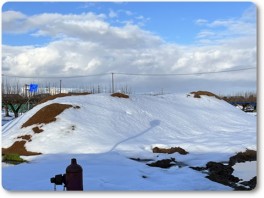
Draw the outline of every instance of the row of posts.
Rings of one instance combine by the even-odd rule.
[[[112,77],[112,84],[111,85],[112,89],[112,93],[114,93],[114,73],[111,73]],[[25,84],[25,95],[27,98],[27,94],[29,89],[29,85],[27,84]],[[62,84],[62,80],[60,80],[59,93],[61,93]]]

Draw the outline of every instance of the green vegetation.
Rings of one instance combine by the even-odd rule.
[[[19,154],[11,153],[13,154],[6,154],[2,156],[2,162],[8,163],[11,164],[16,164],[14,165],[22,163],[27,162],[27,161],[21,158]]]

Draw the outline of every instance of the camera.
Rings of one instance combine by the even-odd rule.
[[[55,184],[56,185],[61,185],[66,183],[66,174],[61,175],[63,174],[59,174],[57,175],[53,176],[55,177],[50,178],[50,182]]]

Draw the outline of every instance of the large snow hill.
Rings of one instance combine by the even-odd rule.
[[[26,142],[25,146],[28,151],[39,152],[44,154],[59,153],[98,153],[114,151],[148,151],[153,147],[158,145],[173,146],[179,146],[190,152],[235,152],[243,150],[247,148],[252,149],[256,149],[256,117],[247,114],[224,101],[214,97],[204,96],[195,99],[192,95],[178,94],[151,96],[147,95],[132,95],[128,99],[113,97],[106,94],[94,94],[96,95],[76,96],[70,96],[51,100],[37,106],[22,116],[2,128],[2,147],[10,147],[14,142],[22,140],[20,136],[31,135],[31,140]],[[47,106],[55,103],[62,104],[68,104],[79,108],[70,108],[66,109],[56,117],[56,120],[47,124],[41,123],[28,126],[22,128],[23,125],[40,110]],[[32,129],[38,127],[43,132],[35,133]],[[46,116],[44,111],[43,120]]]
[[[205,178],[205,174],[191,169],[190,166],[204,166],[208,161],[225,162],[237,152],[249,149],[256,150],[256,116],[252,116],[213,96],[203,96],[197,98],[192,94],[142,95],[131,95],[127,98],[112,97],[108,94],[93,94],[81,96],[70,96],[54,99],[38,105],[23,115],[3,126],[2,131],[2,148],[15,148],[14,144],[25,146],[24,150],[34,153],[42,153],[40,155],[25,157],[29,163],[12,166],[3,164],[3,187],[9,190],[54,190],[48,179],[56,174],[63,173],[71,158],[75,157],[82,166],[84,171],[84,190],[232,190],[232,188],[216,183]],[[158,160],[175,158],[182,165],[164,169],[147,166],[145,160]],[[188,155],[182,155],[178,153],[170,154],[152,153],[154,147],[164,148],[181,147],[187,151]],[[256,171],[253,172],[248,178],[256,177]],[[256,170],[254,163],[249,169]],[[141,160],[136,161],[130,158]]]

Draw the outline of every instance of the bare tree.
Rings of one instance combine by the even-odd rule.
[[[20,109],[23,104],[25,104],[27,100],[18,94],[2,94],[2,101],[4,105],[5,105],[7,109],[9,105],[10,107],[13,112],[16,118],[17,116],[18,118],[19,113],[18,115]]]

